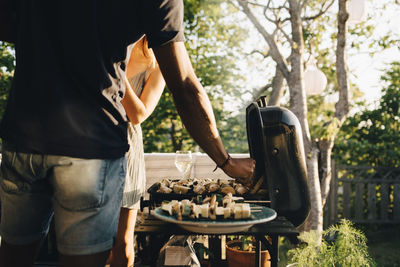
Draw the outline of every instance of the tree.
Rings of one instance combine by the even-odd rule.
[[[13,45],[0,41],[0,119],[4,112],[8,95],[11,85],[15,65],[15,61]]]
[[[386,85],[382,90],[382,96],[376,108],[371,110],[365,108],[364,102],[358,104],[364,108],[349,118],[342,127],[336,142],[334,151],[335,159],[340,163],[348,165],[362,165],[382,167],[400,167],[400,149],[398,145],[398,140],[400,140],[400,61],[390,63],[390,69],[381,77],[382,83]]]

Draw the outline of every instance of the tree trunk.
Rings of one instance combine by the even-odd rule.
[[[332,178],[331,157],[331,153],[333,148],[336,135],[347,116],[349,112],[349,89],[346,58],[346,46],[347,24],[348,15],[346,3],[347,0],[339,0],[338,25],[337,45],[336,54],[336,71],[339,93],[339,100],[335,106],[335,120],[331,120],[330,124],[335,123],[336,131],[325,139],[320,140],[319,145],[320,152],[321,188],[321,194],[322,208],[325,204],[330,190],[330,183]]]
[[[339,120],[342,123],[347,116],[349,112],[349,93],[348,95],[349,88],[347,71],[346,54],[347,23],[348,18],[349,16],[347,10],[346,0],[339,0],[338,26],[337,44],[336,55],[336,74],[338,83],[339,91],[339,100],[335,107],[336,107],[336,111],[335,115]]]
[[[319,166],[321,181],[321,196],[322,206],[323,208],[325,204],[330,190],[330,185],[332,177],[331,157],[331,153],[334,145],[334,137],[333,137],[328,140],[324,139],[319,142],[320,158],[320,168]]]
[[[253,94],[252,98],[250,102],[246,104],[246,106],[253,102],[257,102],[257,101],[260,97],[265,95],[268,89],[272,87],[272,84],[268,84],[259,89],[255,92]]]
[[[306,221],[302,230],[306,231],[315,230],[319,233],[321,238],[323,223],[323,208],[321,198],[321,189],[320,182],[318,178],[318,159],[319,151],[316,145],[313,145],[310,152],[309,157],[307,157],[308,182],[310,193],[310,198],[311,208],[310,213]]]
[[[291,52],[290,60],[291,66],[291,70],[289,74],[289,79],[287,79],[290,93],[290,109],[298,118],[302,127],[305,150],[306,156],[311,150],[311,141],[307,117],[307,105],[303,79],[304,68],[303,67],[303,61],[304,45],[301,18],[301,8],[297,0],[289,0],[291,25],[292,31],[292,38],[293,42]]]
[[[250,102],[256,102],[261,96],[265,95],[267,90],[272,87],[272,89],[268,102],[267,106],[279,106],[283,95],[283,80],[284,78],[282,72],[280,71],[278,65],[276,68],[275,76],[274,76],[271,84],[268,84],[264,86],[258,90],[254,93],[253,94],[252,101]]]
[[[279,106],[283,95],[283,79],[284,79],[283,75],[278,66],[277,65],[275,75],[272,81],[272,90],[271,95],[269,99],[268,104],[270,106]]]
[[[321,198],[321,191],[318,170],[318,157],[319,151],[316,145],[312,144],[307,117],[307,102],[304,88],[303,75],[304,71],[303,66],[303,59],[304,45],[301,18],[300,6],[298,0],[289,0],[291,24],[292,28],[292,37],[293,41],[291,55],[290,57],[291,69],[288,82],[290,93],[290,105],[291,109],[298,118],[302,127],[304,147],[307,158],[308,183],[310,194],[311,212],[305,224],[305,231],[316,230],[320,233],[322,233],[322,224],[323,214]]]

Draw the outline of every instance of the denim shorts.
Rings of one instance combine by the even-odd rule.
[[[109,250],[113,246],[117,228],[126,170],[126,162],[125,157],[117,159],[85,159],[62,156],[46,155],[14,152],[3,149],[0,176],[1,217],[0,232],[2,239],[11,244],[18,245],[29,244],[42,238],[47,234],[51,220],[54,215],[57,244],[59,252],[66,255],[87,255]]]

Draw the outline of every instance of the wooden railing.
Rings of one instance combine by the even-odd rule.
[[[380,223],[385,224],[400,223],[400,168],[384,168],[364,166],[338,166],[334,168],[330,194],[325,209],[325,226],[329,225],[336,222],[342,218],[347,218],[357,223]]]

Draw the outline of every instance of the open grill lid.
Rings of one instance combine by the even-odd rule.
[[[310,204],[309,193],[307,183],[307,173],[301,127],[297,117],[290,111],[284,108],[276,106],[266,106],[265,97],[249,105],[246,110],[246,122],[247,132],[250,154],[256,161],[256,179],[263,176],[267,183],[272,208],[277,212],[279,216],[284,216],[296,226],[302,224],[308,216],[310,209]]]

